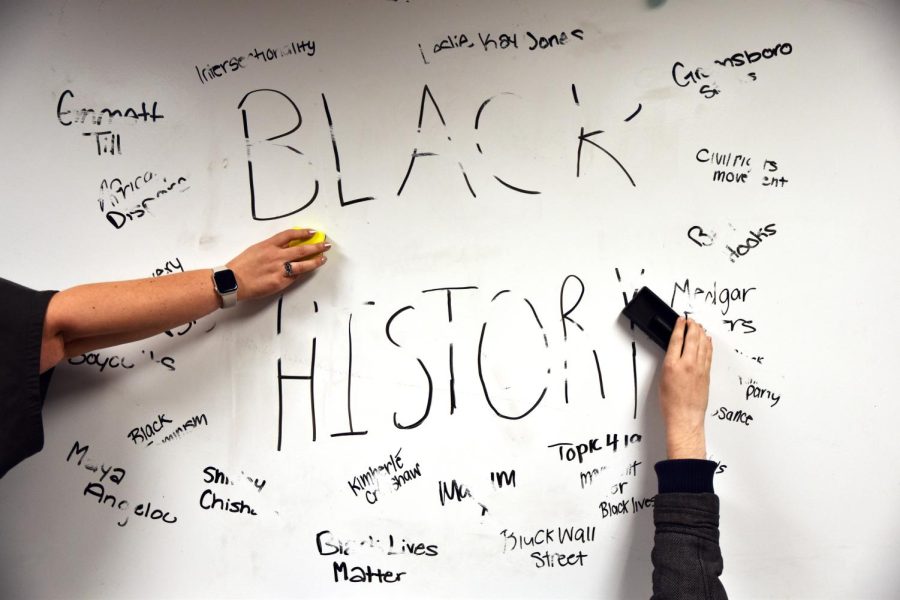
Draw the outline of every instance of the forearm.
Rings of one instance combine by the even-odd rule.
[[[65,357],[95,349],[145,338],[206,315],[219,307],[219,298],[212,280],[212,270],[205,269],[153,278],[78,286],[55,294],[48,307],[43,332],[40,362],[41,373],[48,370]],[[227,263],[238,283],[237,300],[261,298],[282,292],[294,282],[299,275],[313,271],[325,263],[325,254],[332,246],[328,243],[302,244],[313,235],[314,230],[286,230],[249,247]]]
[[[48,308],[43,338],[63,342],[67,356],[93,349],[148,337],[201,317],[219,308],[219,299],[212,283],[210,270],[196,270],[164,277],[83,285],[59,292],[53,297]]]
[[[68,358],[81,355],[96,350],[120,345],[129,343],[151,337],[162,332],[155,329],[146,330],[117,333],[72,340],[65,344],[64,351],[64,358]],[[161,331],[168,331],[168,328]]]
[[[719,543],[719,501],[713,490],[713,477],[717,463],[706,460],[705,415],[708,404],[709,380],[712,357],[712,340],[696,322],[679,318],[673,331],[663,365],[663,373],[660,383],[660,403],[666,430],[667,460],[656,464],[659,488],[654,504],[655,538],[651,557],[653,565],[653,599],[723,599],[727,596],[719,578],[724,568]]]
[[[704,416],[702,412],[699,417],[691,419],[681,419],[682,422],[666,422],[666,438],[667,456],[670,460],[689,459],[697,459],[702,460],[706,458],[705,428],[703,421]]]
[[[666,430],[667,456],[671,459],[704,459],[706,455],[705,434],[705,420],[708,403],[710,372],[713,352],[711,339],[695,321],[679,318],[674,328],[665,357],[660,382],[660,406]]]

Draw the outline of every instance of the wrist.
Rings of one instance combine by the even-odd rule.
[[[673,460],[680,459],[706,459],[706,452],[705,433],[702,427],[700,428],[687,431],[671,431],[667,433],[666,444],[668,458]]]
[[[212,270],[212,280],[213,286],[219,298],[219,305],[223,308],[229,308],[237,305],[239,285],[236,276],[230,267],[225,266],[217,267]]]
[[[234,264],[235,261],[229,261],[225,266],[230,269],[231,269],[237,282],[238,287],[237,296],[237,301],[240,302],[251,298],[249,289],[241,275],[241,271],[242,269]]]

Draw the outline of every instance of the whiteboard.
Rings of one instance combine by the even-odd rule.
[[[280,297],[213,314],[155,338],[73,359],[56,369],[44,413],[46,447],[0,481],[0,596],[21,598],[520,597],[649,597],[654,463],[665,455],[656,389],[660,352],[618,316],[625,299],[644,284],[707,326],[716,344],[707,438],[722,507],[723,582],[733,598],[889,598],[900,593],[893,557],[900,549],[894,376],[897,371],[896,168],[900,147],[900,13],[892,2],[372,2],[5,2],[0,10],[0,103],[5,121],[2,276],[41,290],[215,266],[282,228],[307,225],[326,231],[335,244],[327,266]]]

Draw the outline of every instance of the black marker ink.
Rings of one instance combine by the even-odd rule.
[[[396,411],[394,414],[394,424],[397,429],[412,429],[421,425],[429,415],[431,409],[433,397],[433,382],[430,374],[428,370],[421,359],[416,359],[423,371],[427,379],[428,387],[428,391],[425,411],[419,420],[409,425],[404,426],[399,423]]]
[[[280,357],[277,361],[278,397],[278,428],[276,449],[280,452],[282,447],[283,415],[283,380],[304,380],[309,382],[310,405],[311,413],[312,435],[312,441],[316,441],[317,435],[315,405],[315,371],[316,349],[317,340],[314,336],[312,340],[311,363],[310,370],[308,375],[284,375],[282,372],[282,362]]]
[[[492,176],[500,183],[509,189],[523,194],[534,195],[542,193],[536,190],[530,190],[513,185],[505,181],[496,175]],[[474,127],[477,132],[479,129],[481,116],[484,110],[490,102],[494,100],[497,96],[492,96],[485,100],[480,106],[476,114],[475,125]],[[483,153],[480,143],[476,143],[476,147],[482,155]],[[504,92],[499,95],[515,96],[515,94],[508,92]]]
[[[414,310],[414,307],[410,305],[411,306],[406,306],[398,310],[390,316],[386,323],[385,328],[385,333],[388,340],[397,347],[399,348],[400,344],[395,341],[392,336],[390,329],[393,322],[396,317],[407,310]]]
[[[456,407],[455,377],[454,360],[454,350],[453,343],[449,343],[449,369],[450,377],[449,375],[450,395],[450,415],[454,414]]]
[[[422,291],[423,294],[438,291],[447,291],[447,305],[448,323],[453,321],[452,310],[451,292],[461,290],[473,290],[478,289],[477,286],[460,286],[456,287],[444,287],[428,289]]]
[[[347,382],[347,411],[349,431],[345,432],[331,434],[331,437],[338,437],[358,435],[366,435],[368,431],[354,431],[352,420],[351,392],[352,378],[353,351],[352,330],[352,312],[348,320],[348,359]]]
[[[281,331],[282,312],[283,296],[284,295],[280,295],[278,300],[277,307],[277,316],[276,331],[276,335],[280,335]]]
[[[331,138],[337,176],[337,186],[339,202],[342,207],[365,201],[374,200],[374,196],[361,197],[345,201],[343,191],[339,153],[334,130],[334,126],[326,98],[324,92],[321,95]]]
[[[241,110],[247,157],[251,202],[251,215],[254,220],[260,221],[277,220],[300,212],[312,204],[316,199],[319,192],[319,182],[317,178],[314,183],[314,188],[311,198],[303,205],[292,211],[277,215],[265,217],[259,216],[257,209],[257,196],[256,196],[251,148],[258,142],[251,142],[248,123],[247,110],[243,108],[244,104],[251,95],[264,92],[276,94],[284,98],[294,110],[297,120],[296,124],[286,132],[267,138],[263,141],[270,142],[288,136],[295,132],[301,127],[302,117],[299,109],[291,98],[278,90],[264,88],[250,91],[242,98],[237,107]],[[290,146],[282,145],[287,149],[302,155],[300,151]]]
[[[484,353],[484,343],[487,325],[486,321],[482,327],[481,333],[479,339],[477,361],[478,375],[486,401],[495,414],[502,418],[510,420],[518,420],[524,418],[538,407],[545,396],[548,390],[547,386],[544,387],[538,398],[532,406],[519,416],[512,416],[506,415],[499,411],[491,400],[484,377],[483,361]],[[543,334],[543,327],[539,320],[536,320]],[[545,342],[546,344],[546,337],[544,337]]]
[[[589,138],[604,132],[602,130],[598,130],[586,133],[584,127],[582,127],[578,138],[578,142],[576,172],[576,177],[580,177],[580,163],[583,144],[586,142],[602,151],[613,160],[626,175],[633,187],[637,187],[629,172],[625,168],[619,160],[607,150]]]
[[[579,330],[584,331],[584,328],[576,321],[569,316],[578,306],[583,298],[585,291],[585,287],[583,281],[576,275],[570,273],[564,280],[560,290],[559,303],[561,320],[564,340],[567,340],[567,328],[566,321],[570,322],[576,326]],[[567,309],[564,306],[564,299],[566,286],[570,279],[577,281],[580,289],[578,297],[573,305]]]
[[[397,429],[411,429],[420,426],[430,414],[433,398],[433,381],[430,373],[424,363],[420,358],[415,358],[425,374],[428,386],[428,390],[425,410],[421,418],[410,425],[401,425],[398,420],[398,414],[394,412],[394,424]],[[391,333],[391,327],[395,318],[408,310],[414,310],[414,306],[406,306],[394,312],[387,321],[385,327],[385,334],[389,341],[400,349],[400,344],[394,339]],[[451,413],[455,398],[451,388]],[[452,344],[451,346],[451,387],[452,383]]]
[[[605,394],[603,381],[601,368],[600,367],[598,355],[596,350],[593,350],[593,355],[599,380],[601,395],[601,399],[606,399]]]
[[[640,102],[637,109],[629,116],[624,120],[624,122],[628,122],[640,113],[642,109],[642,105]]]

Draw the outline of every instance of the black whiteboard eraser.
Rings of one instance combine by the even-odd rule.
[[[678,314],[674,310],[647,287],[642,287],[623,310],[622,314],[636,325],[664,350],[667,350],[671,336],[678,318]]]

